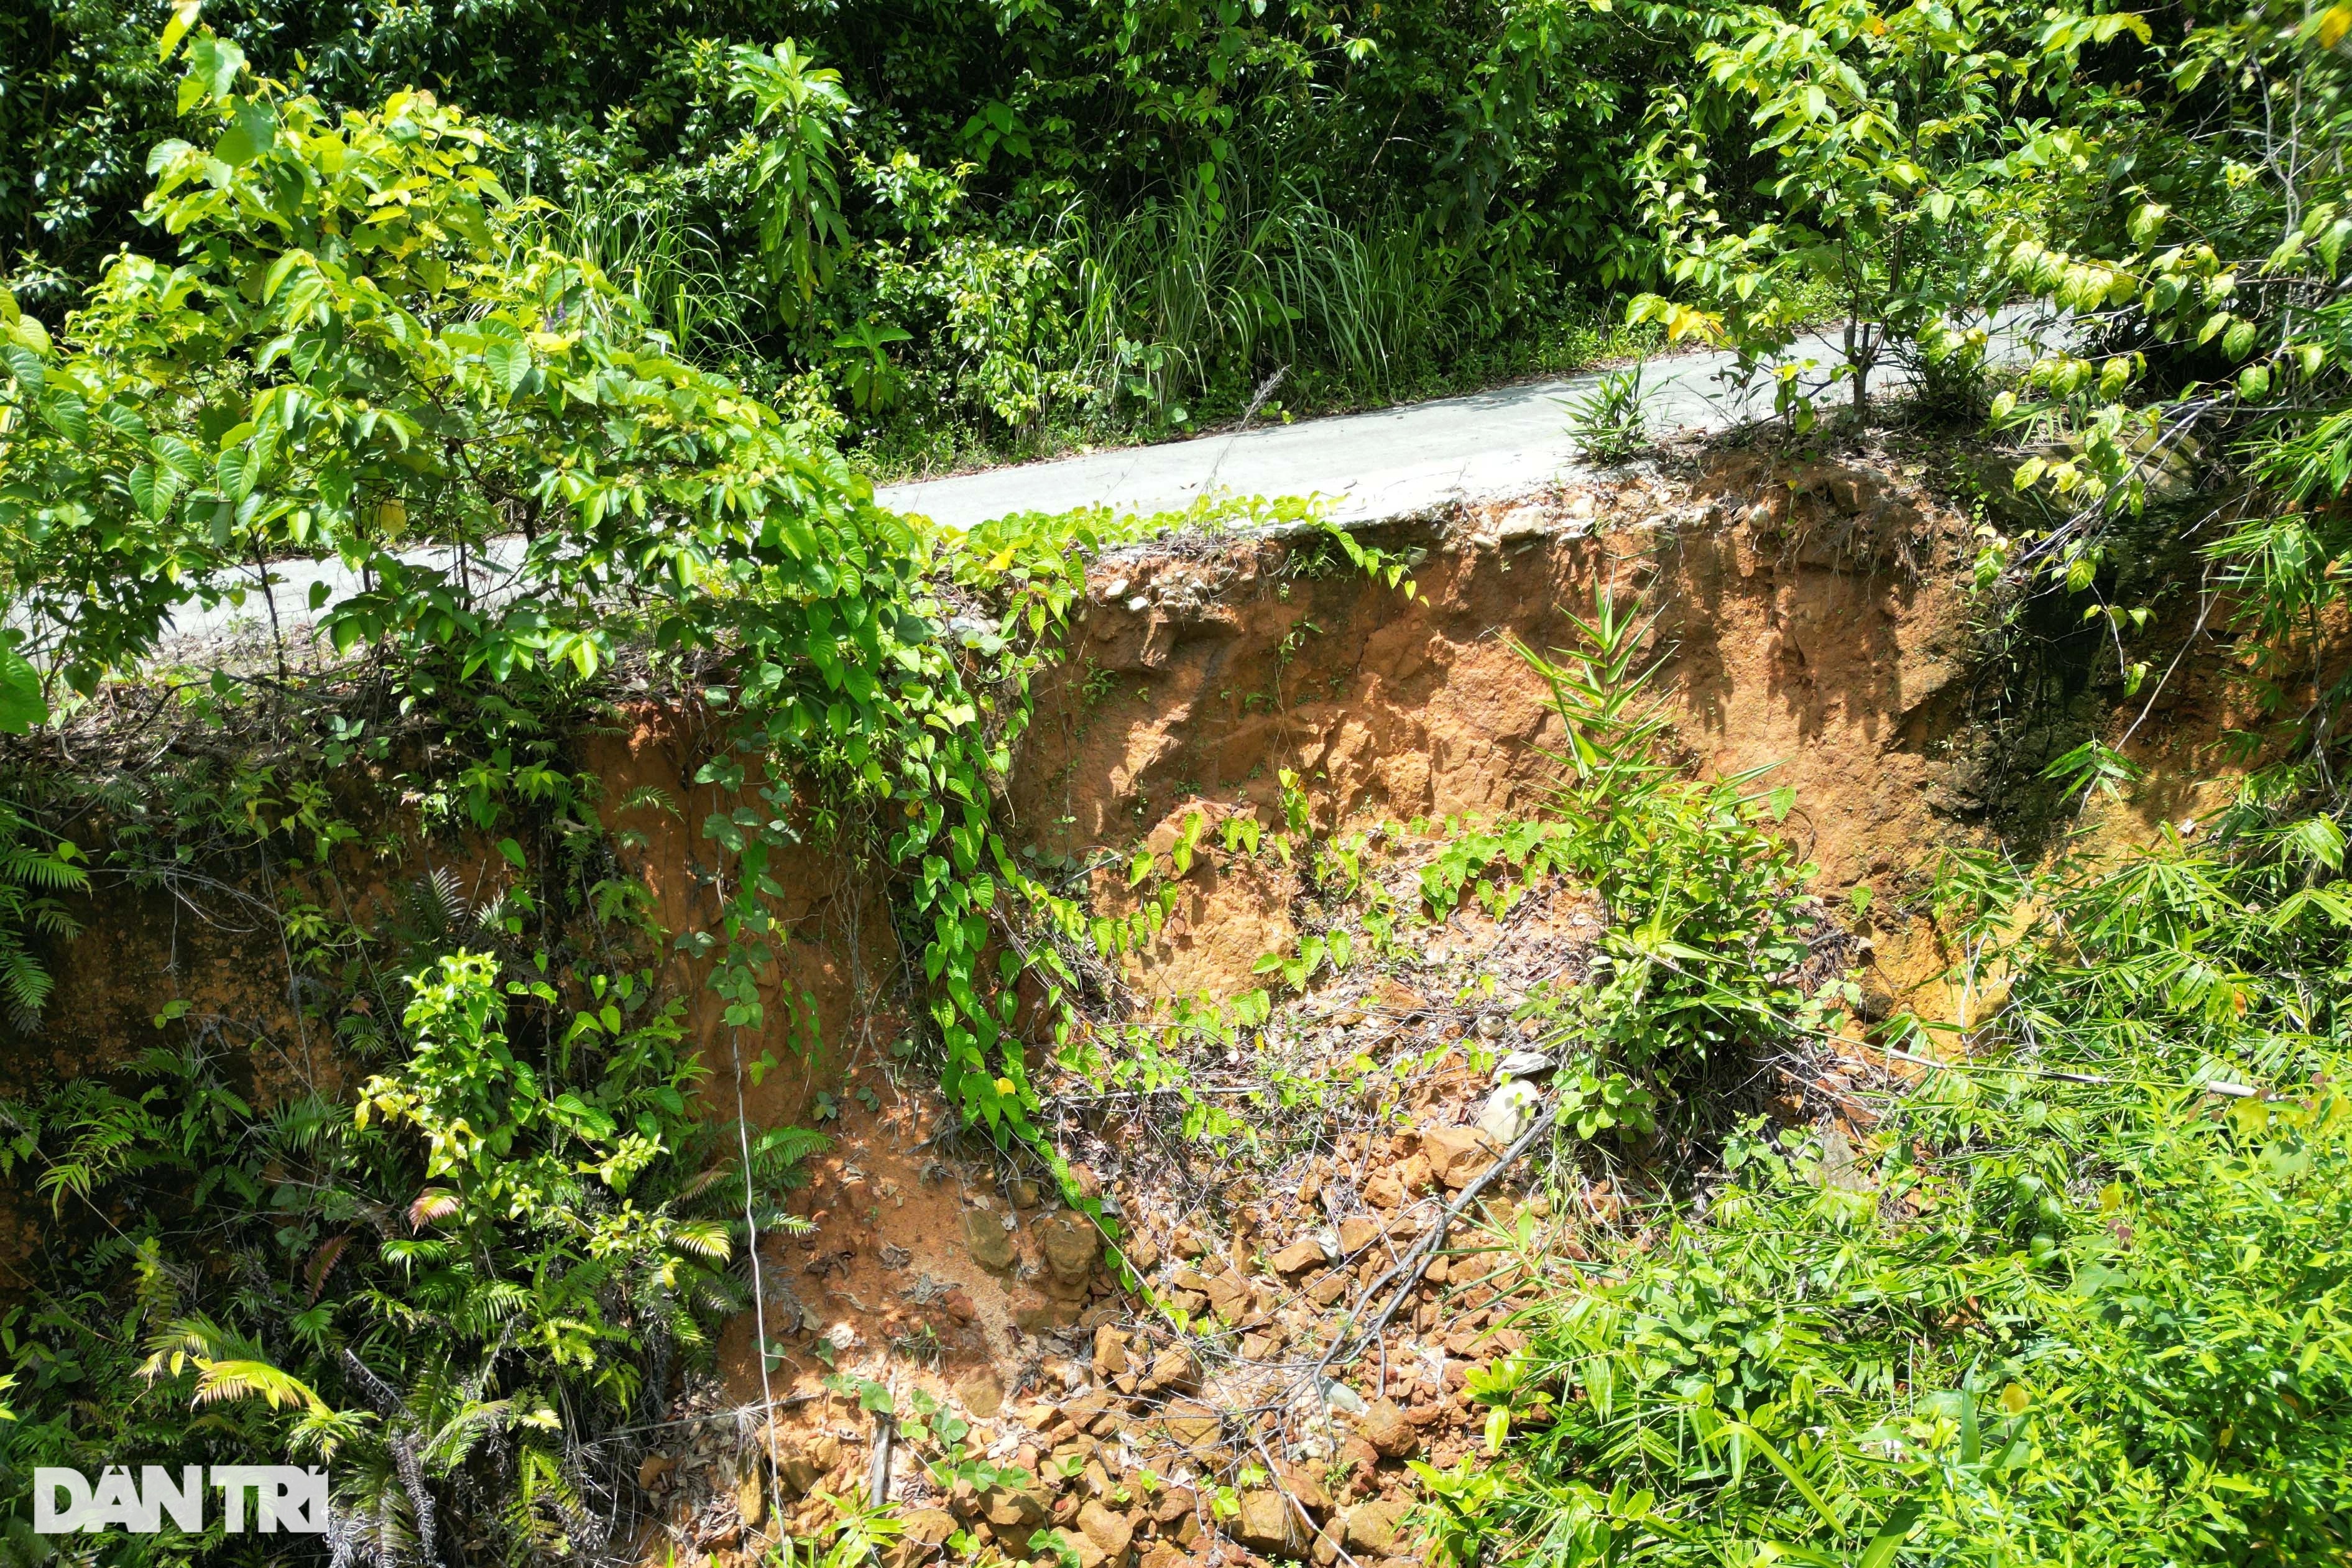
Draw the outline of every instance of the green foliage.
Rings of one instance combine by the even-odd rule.
[[[165,1463],[249,1462],[256,1454],[302,1455],[331,1464],[337,1510],[371,1562],[451,1551],[509,1561],[593,1549],[634,1478],[610,1435],[659,1413],[677,1364],[708,1361],[715,1319],[740,1305],[744,1289],[726,1266],[747,1247],[747,1225],[790,1229],[777,1201],[818,1139],[787,1130],[752,1137],[747,1173],[733,1130],[688,1100],[701,1068],[681,1046],[680,1002],[656,997],[649,971],[583,973],[462,950],[444,952],[392,986],[409,997],[396,1036],[373,1027],[373,1010],[345,1012],[344,1046],[379,1068],[352,1104],[309,1084],[262,1102],[232,1024],[173,1002],[155,1021],[168,1037],[119,1077],[74,1079],[37,1105],[7,1107],[6,1167],[26,1167],[65,1225],[37,1259],[32,1304],[12,1310],[6,1336],[20,1389],[17,1419],[0,1434],[0,1466],[20,1484],[36,1463],[96,1468],[131,1450]],[[166,1534],[131,1540],[126,1562],[175,1563],[224,1542]]]
[[[1646,1121],[1651,1096],[1739,1051],[1822,1026],[1848,998],[1842,986],[1811,984],[1804,973],[1822,917],[1803,890],[1812,873],[1772,830],[1790,807],[1788,793],[1745,794],[1750,777],[1690,780],[1662,759],[1667,717],[1646,688],[1658,665],[1645,651],[1649,623],[1601,588],[1590,616],[1570,616],[1581,645],[1557,662],[1522,647],[1519,653],[1548,683],[1569,740],[1550,814],[1454,835],[1421,875],[1424,901],[1442,915],[1491,877],[1496,898],[1507,898],[1513,879],[1561,873],[1600,895],[1606,920],[1589,983],[1552,993],[1541,1008],[1586,1054],[1585,1079],[1563,1088],[1595,1126]]]
[[[740,47],[730,52],[731,96],[752,100],[754,133],[772,121],[775,125],[751,171],[751,187],[761,205],[760,237],[762,257],[780,292],[779,307],[788,323],[798,319],[830,279],[838,250],[848,242],[836,166],[838,127],[850,107],[837,71],[816,67],[789,37],[770,51]]]
[[[175,142],[158,151],[157,216],[185,246],[178,266],[123,257],[59,341],[16,316],[0,530],[26,545],[4,568],[42,657],[78,691],[152,651],[174,610],[222,598],[248,562],[334,556],[364,573],[370,587],[315,610],[336,651],[372,650],[419,694],[565,668],[583,679],[610,666],[625,638],[688,658],[724,648],[739,671],[728,750],[704,765],[698,781],[761,796],[699,825],[732,863],[717,963],[730,1026],[759,1021],[754,968],[774,929],[768,858],[786,831],[794,775],[820,784],[828,820],[863,802],[892,805],[886,853],[908,871],[927,978],[937,984],[951,1095],[991,1125],[1024,1123],[1024,1072],[1004,1033],[1015,999],[988,954],[993,921],[1039,896],[988,829],[987,779],[1002,771],[1009,731],[992,735],[936,623],[945,618],[928,586],[929,542],[755,398],[678,360],[635,299],[582,260],[526,244],[485,164],[483,133],[420,94],[334,122],[317,100],[242,79],[235,48],[201,30],[188,37],[185,100],[217,132],[209,149]],[[1054,552],[1056,585],[1030,591],[1030,554],[992,564],[1011,607],[978,651],[989,679],[1014,679],[1018,653],[1066,611],[1068,556]],[[467,568],[516,531],[524,540],[496,594]]]
[[[1768,7],[1740,7],[1696,52],[1711,100],[1696,116],[1758,132],[1756,152],[1767,159],[1773,211],[1744,231],[1719,212],[1703,170],[1672,168],[1685,134],[1665,111],[1648,151],[1659,185],[1683,200],[1653,203],[1669,276],[1697,305],[1648,294],[1633,302],[1634,318],[1664,321],[1673,338],[1692,334],[1726,341],[1749,363],[1782,353],[1822,305],[1844,319],[1843,348],[1831,378],[1849,382],[1855,412],[1865,409],[1871,375],[1897,342],[1953,353],[1958,317],[1988,300],[1980,257],[1990,219],[2007,196],[2003,159],[2028,132],[2036,110],[2062,102],[2080,43],[2148,29],[2137,16],[2054,17],[2037,37],[2028,15],[1994,3],[1912,4],[1885,13],[1862,0],[1811,0],[1793,16]],[[1780,379],[1783,408],[1809,419],[1811,405],[1791,374]]]
[[[873,506],[867,487],[760,400],[680,359],[649,311],[661,299],[554,247],[563,226],[505,199],[480,129],[420,93],[338,118],[315,99],[247,76],[235,47],[199,28],[183,37],[185,104],[205,136],[159,149],[154,216],[183,247],[173,265],[125,255],[58,333],[14,311],[0,429],[0,524],[23,648],[66,706],[149,658],[176,614],[233,596],[273,561],[339,559],[364,585],[311,604],[327,647],[398,710],[477,716],[447,771],[409,792],[425,830],[478,834],[516,881],[478,926],[509,942],[562,918],[639,919],[642,891],[590,864],[604,836],[575,778],[551,763],[541,731],[629,654],[693,688],[717,726],[695,780],[721,796],[698,824],[722,909],[676,945],[709,962],[730,1030],[763,1026],[762,979],[782,941],[774,857],[803,832],[854,837],[898,870],[896,910],[919,965],[950,1101],[1007,1142],[1030,1135],[1016,980],[1034,976],[1054,1020],[1071,972],[1056,943],[1084,935],[1076,912],[1023,873],[991,827],[991,792],[1026,714],[1025,683],[1084,584],[1070,529],[1003,529],[946,542]],[[33,1414],[14,1433],[23,1459],[331,1451],[375,1552],[560,1558],[634,1485],[609,1435],[650,1418],[737,1294],[725,1272],[806,1141],[786,1131],[751,1138],[750,1173],[708,1159],[718,1127],[692,1110],[676,998],[653,1003],[650,967],[566,966],[540,952],[423,953],[407,988],[340,1019],[345,1047],[383,1061],[351,1112],[324,1089],[283,1104],[242,1088],[218,1020],[124,1087],[85,1079],[16,1116],[15,1158],[37,1165],[53,1203],[135,1217],[139,1229],[48,1250],[53,1306],[19,1342]],[[352,838],[317,784],[246,768],[202,812],[300,835],[320,877]],[[297,889],[278,897],[290,970],[384,963]],[[182,687],[198,713],[230,714],[247,673],[214,650],[218,668]],[[131,1373],[233,1416],[207,1428],[131,1386]],[[308,688],[280,632],[273,691],[296,703]],[[73,870],[28,850],[10,862],[13,884]],[[189,1258],[252,1258],[232,1287]],[[573,832],[519,832],[530,814],[562,816]],[[344,762],[363,729],[335,721]],[[165,846],[164,881],[195,851]]]
[[[68,839],[44,844],[37,828],[26,821],[15,804],[0,796],[0,1001],[29,1029],[37,1027],[38,1016],[52,988],[52,979],[29,943],[36,934],[58,938],[71,937],[81,926],[63,895],[85,890],[89,879],[78,847]]]
[[[241,5],[211,20],[268,75],[294,81],[335,110],[373,109],[391,86],[431,86],[504,143],[491,160],[504,182],[601,220],[609,235],[693,237],[657,264],[684,263],[647,308],[659,320],[685,295],[708,334],[674,333],[706,365],[733,361],[747,380],[840,418],[899,462],[953,461],[971,446],[1178,426],[1244,407],[1270,374],[1286,368],[1291,402],[1349,403],[1584,358],[1602,335],[1571,265],[1608,247],[1642,66],[1676,58],[1584,5],[1342,15],[1317,3],[1160,13],[1128,5],[1076,13],[848,5],[815,12],[754,0],[697,9],[545,5],[523,15],[428,0],[388,20],[361,6]],[[121,0],[96,0],[52,16],[0,19],[10,78],[0,109],[0,228],[12,237],[13,285],[53,326],[122,241],[165,258],[170,246],[136,223],[147,149],[177,131],[171,78],[144,53],[155,14]],[[908,395],[882,401],[858,386],[839,342],[871,324],[910,333],[889,355]]]
[[[1511,1476],[1444,1479],[1456,1557],[1551,1550],[1570,1561],[1706,1562],[1763,1542],[1785,1557],[1971,1562],[2305,1562],[2340,1553],[2352,1516],[2352,1432],[2339,1417],[2352,1372],[2352,1312],[2343,1251],[2352,1109],[2341,1094],[2343,925],[2290,823],[2258,848],[2228,857],[2168,849],[2117,866],[2064,865],[2034,878],[1973,858],[1946,881],[1946,907],[2006,992],[1975,1033],[1976,1058],[1930,1075],[1859,1150],[1796,1131],[1734,1137],[1720,1185],[1675,1217],[1669,1237],[1537,1313],[1524,1374],[1559,1396],[1514,1448]],[[2198,1084],[2276,1086],[2266,1098],[2217,1098]]]
[[[1587,460],[1606,464],[1622,462],[1642,451],[1650,441],[1648,404],[1655,394],[1643,386],[1643,369],[1639,366],[1606,373],[1598,377],[1589,391],[1565,401],[1571,435]]]

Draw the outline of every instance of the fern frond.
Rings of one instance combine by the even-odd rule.
[[[274,1409],[298,1405],[316,1415],[331,1415],[332,1412],[307,1384],[267,1362],[255,1360],[201,1362],[194,1402],[199,1405],[259,1397]]]
[[[723,1261],[731,1256],[732,1248],[727,1222],[716,1219],[679,1222],[671,1234],[677,1246],[697,1256],[711,1260]]]

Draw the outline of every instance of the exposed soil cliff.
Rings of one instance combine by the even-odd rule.
[[[1532,1199],[1518,1171],[1465,1203],[1498,1151],[1489,1092],[1528,988],[1580,974],[1598,926],[1580,889],[1547,884],[1507,910],[1462,909],[1409,962],[1316,984],[1267,1018],[1226,1092],[1276,1121],[1248,1161],[1170,1133],[1164,1100],[1058,1084],[1057,1134],[1123,1222],[1128,1275],[1115,1274],[1092,1227],[1017,1161],[953,1128],[922,1067],[898,943],[872,870],[813,840],[774,868],[792,941],[761,984],[765,1026],[739,1038],[689,956],[669,959],[717,1114],[821,1125],[835,1141],[798,1204],[805,1232],[762,1238],[761,1310],[730,1325],[719,1369],[646,1436],[647,1561],[755,1553],[764,1519],[815,1532],[850,1499],[897,1500],[908,1524],[893,1568],[911,1568],[952,1538],[1024,1558],[1051,1549],[1097,1564],[1410,1559],[1408,1458],[1458,1458],[1477,1441],[1469,1381],[1514,1343],[1527,1247],[1580,1256],[1578,1235],[1639,1194],[1613,1177]],[[1633,469],[1596,486],[1384,525],[1359,537],[1412,567],[1412,595],[1368,579],[1322,533],[1161,539],[1094,562],[1066,660],[1043,679],[1010,786],[1010,839],[1108,917],[1139,909],[1126,869],[1139,848],[1167,855],[1193,816],[1276,824],[1300,802],[1323,835],[1364,834],[1366,875],[1409,883],[1453,817],[1492,818],[1540,806],[1564,736],[1535,654],[1564,645],[1601,589],[1649,607],[1655,691],[1690,766],[1787,786],[1824,896],[1872,888],[1875,942],[1824,929],[1816,959],[1892,1005],[1943,967],[1928,931],[1905,909],[1939,846],[1984,833],[1983,738],[1968,731],[1978,652],[1964,587],[1970,530],[1917,468],[1776,460],[1737,450]],[[234,916],[247,889],[110,891],[82,936],[59,947],[49,1022],[8,1064],[19,1084],[121,1061],[174,997],[268,1043],[256,1082],[332,1080],[334,1053],[298,1013],[277,922]],[[1295,869],[1257,854],[1202,853],[1151,939],[1105,981],[1107,1004],[1158,1028],[1188,999],[1235,997],[1317,918]],[[725,798],[694,780],[709,744],[693,717],[640,706],[572,745],[663,928],[700,931],[720,905],[696,826]],[[412,823],[392,823],[380,858],[303,889],[363,927],[438,862]],[[1381,1303],[1396,1258],[1444,1222],[1449,1247],[1359,1356],[1327,1358]],[[1835,1069],[1769,1089],[1785,1114],[1854,1115]],[[936,1421],[912,1440],[871,1408],[879,1386],[906,1423],[934,1400],[970,1430],[950,1444]],[[506,862],[484,847],[445,868],[474,900],[504,885]],[[1277,1112],[1251,1084],[1306,1086]],[[37,1224],[19,1203],[11,1246],[37,1245]],[[990,1466],[992,1484],[947,1479],[956,1460]]]

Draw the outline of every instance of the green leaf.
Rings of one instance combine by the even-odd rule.
[[[270,149],[278,134],[276,108],[263,100],[248,99],[238,104],[229,128],[215,143],[213,155],[234,169],[250,163]]]
[[[50,426],[69,441],[79,444],[87,441],[89,430],[88,406],[79,396],[70,392],[61,392],[46,402],[42,408],[43,416]]]
[[[493,339],[485,349],[483,358],[485,367],[501,391],[510,396],[520,388],[532,368],[531,353],[526,344],[513,340]]]
[[[199,18],[202,0],[173,0],[171,14],[159,38],[157,58],[159,63],[168,60]]]
[[[0,732],[21,735],[47,720],[48,714],[38,671],[13,642],[0,647]]]
[[[126,481],[131,500],[142,515],[151,520],[161,521],[168,512],[179,489],[180,480],[175,469],[143,461],[133,469]]]
[[[1895,1507],[1857,1561],[1856,1568],[1885,1568],[1925,1512],[1925,1504],[1917,1500],[1906,1499]]]
[[[11,342],[0,349],[0,356],[5,356],[14,377],[28,395],[37,394],[45,383],[46,371],[40,357],[31,349],[20,343]]]

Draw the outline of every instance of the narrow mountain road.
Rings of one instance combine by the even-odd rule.
[[[1329,417],[884,487],[881,503],[959,530],[1018,511],[1057,512],[1089,504],[1146,514],[1181,510],[1208,495],[1321,496],[1340,521],[1394,516],[1455,500],[1488,500],[1528,492],[1580,467],[1566,403],[1600,382],[1599,372],[1361,414]],[[1721,430],[1772,410],[1772,377],[1763,372],[1740,384],[1734,356],[1722,352],[1654,358],[1643,366],[1651,431]],[[272,563],[269,594],[287,636],[311,624],[314,587],[323,605],[358,590],[358,581],[338,562],[288,561]],[[257,584],[240,605],[184,606],[173,621],[173,638],[209,642],[226,635],[268,636],[272,615]],[[2032,337],[2023,316],[2007,312],[1995,322],[1996,353],[2015,356]],[[1828,366],[1841,358],[1835,343],[1818,335],[1799,341],[1790,357]],[[519,540],[494,542],[478,565],[494,578],[520,554]],[[1874,377],[1874,391],[1897,389],[1903,377],[1890,367]],[[445,564],[430,552],[417,559]]]
[[[882,503],[958,530],[1017,511],[1057,512],[1093,503],[1145,514],[1184,509],[1207,495],[1324,496],[1340,520],[1394,516],[1455,500],[1490,500],[1533,490],[1579,465],[1566,403],[1596,385],[1603,372],[1356,414],[884,487]],[[1772,377],[1764,373],[1738,384],[1735,356],[1726,353],[1697,353],[1651,359],[1643,367],[1652,432],[1722,429],[1772,411]],[[1819,336],[1801,340],[1790,357],[1831,365],[1842,358],[1837,345]],[[1874,377],[1874,392],[1901,385],[1899,372]]]

